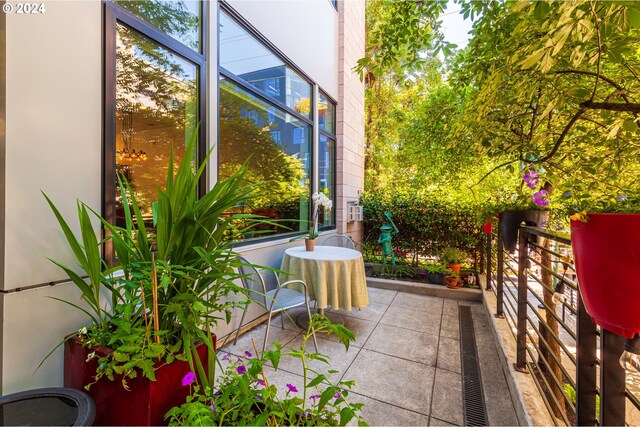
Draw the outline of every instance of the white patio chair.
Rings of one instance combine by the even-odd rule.
[[[318,246],[327,246],[342,247],[351,249],[355,249],[355,243],[351,237],[344,235],[335,234],[329,236],[318,242]]]
[[[239,260],[242,264],[239,269],[243,286],[248,292],[249,298],[268,311],[268,318],[265,336],[262,351],[265,352],[272,317],[274,313],[284,312],[290,309],[304,305],[306,309],[311,322],[311,315],[306,283],[301,280],[290,280],[284,283],[280,284],[277,276],[274,272],[274,274],[277,285],[275,289],[268,290],[264,278],[259,270],[244,257],[239,257]],[[247,308],[245,306],[236,334],[233,344],[236,344],[246,314]],[[294,284],[301,284],[305,292],[300,292],[286,287]],[[316,353],[318,350],[317,342],[314,331],[313,337]],[[282,329],[284,329],[284,313],[281,316]]]

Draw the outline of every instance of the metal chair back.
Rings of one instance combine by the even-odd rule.
[[[318,244],[322,246],[327,246],[342,247],[351,249],[355,249],[355,243],[351,237],[344,235],[340,235],[336,234],[334,235],[330,235],[320,242]]]

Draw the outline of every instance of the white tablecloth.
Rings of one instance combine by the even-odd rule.
[[[281,270],[290,274],[281,274],[281,281],[296,279],[303,280],[307,285],[310,298],[316,300],[318,308],[323,309],[328,306],[350,310],[354,308],[365,308],[368,304],[368,297],[364,265],[362,254],[355,250],[346,248],[329,246],[316,246],[314,251],[307,252],[304,247],[294,247],[286,250],[281,265]]]

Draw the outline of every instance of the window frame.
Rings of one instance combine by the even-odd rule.
[[[218,77],[217,81],[218,101],[220,97],[220,77],[224,78],[256,96],[267,103],[283,110],[311,126],[310,175],[310,195],[318,190],[319,180],[319,168],[316,162],[319,146],[319,137],[320,133],[334,142],[333,189],[334,199],[337,198],[337,137],[321,129],[319,125],[318,102],[320,91],[336,108],[336,114],[338,102],[317,85],[318,84],[272,43],[258,31],[243,17],[224,0],[219,0],[218,5],[217,17],[218,45],[218,62],[217,67]],[[309,118],[301,114],[220,65],[219,33],[220,13],[224,13],[244,30],[253,37],[288,67],[309,83],[312,87],[310,105],[313,107]],[[238,241],[233,244],[237,247],[304,235],[309,232],[299,232],[281,233],[260,238]],[[336,229],[336,200],[334,200],[334,207],[331,212],[332,225],[320,226],[319,230],[325,231]],[[313,208],[311,197],[309,197],[309,216],[307,220],[311,220]],[[217,140],[217,150],[219,159],[220,141],[220,135],[218,131]],[[217,114],[218,128],[220,130],[220,114]]]
[[[206,131],[207,127],[206,114],[207,99],[206,94],[208,72],[206,54],[208,48],[207,37],[208,2],[201,2],[200,41],[203,54],[192,49],[111,0],[103,0],[103,58],[102,125],[103,131],[102,148],[102,204],[101,211],[103,218],[115,226],[116,212],[116,120],[116,48],[117,24],[119,23],[143,35],[170,52],[195,65],[197,69],[198,95],[197,109],[198,127],[197,161],[201,164],[207,151]],[[114,264],[115,258],[111,241],[106,241],[103,248],[103,257],[109,265]],[[205,195],[207,180],[207,172],[201,175],[199,185],[199,196]]]

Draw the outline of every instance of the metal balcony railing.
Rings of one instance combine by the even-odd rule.
[[[516,254],[506,252],[500,235],[488,235],[486,243],[487,290],[495,292],[497,301],[496,316],[506,319],[516,342],[517,353],[515,369],[531,375],[549,412],[557,425],[640,425],[640,372],[625,371],[619,362],[624,346],[624,338],[597,327],[583,307],[574,269],[570,239],[539,228],[520,227]],[[561,302],[554,302],[553,292],[564,293],[565,299]]]

